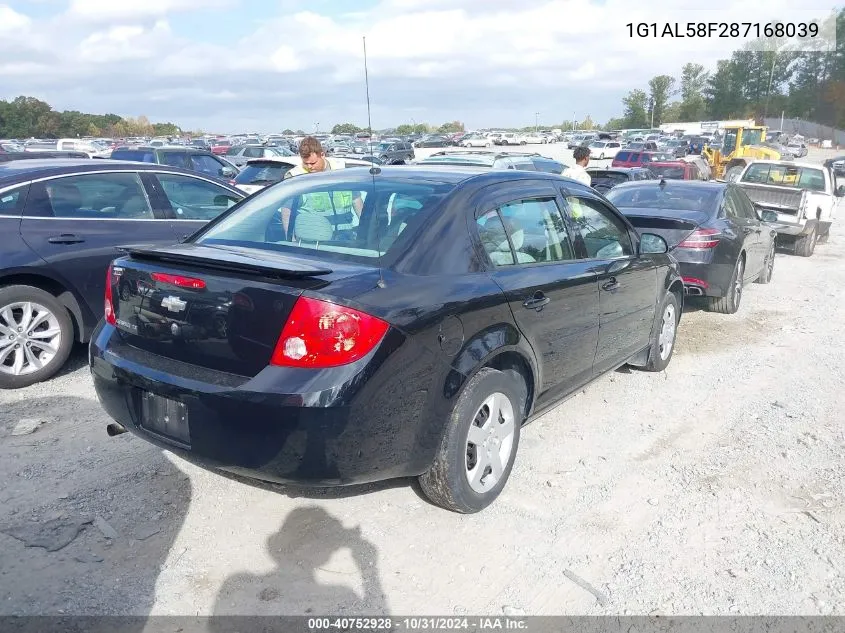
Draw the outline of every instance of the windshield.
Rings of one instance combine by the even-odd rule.
[[[596,172],[589,172],[591,177],[591,183],[594,188],[599,187],[608,189],[624,182],[628,182],[630,177],[625,173],[609,171],[598,171]]]
[[[113,150],[111,157],[114,160],[123,160],[150,163],[156,163],[155,153],[153,151],[137,150]]]
[[[658,176],[668,179],[676,179],[683,180],[684,178],[685,170],[683,166],[670,166],[650,165],[648,168]]]
[[[234,179],[236,184],[248,185],[261,184],[268,184],[280,181],[284,176],[293,166],[288,164],[280,163],[248,163]]]
[[[618,207],[656,209],[671,209],[697,211],[707,211],[714,208],[720,189],[712,187],[666,186],[654,185],[653,181],[648,185],[613,189],[607,194],[607,198]]]
[[[822,170],[818,169],[798,167],[787,165],[767,163],[752,163],[741,178],[742,182],[773,185],[818,191],[825,191],[825,179]]]
[[[195,238],[196,243],[247,247],[300,254],[317,252],[325,258],[372,262],[382,254],[396,254],[407,246],[413,236],[425,223],[425,219],[455,185],[429,182],[422,183],[401,179],[381,178],[374,183],[370,175],[366,177],[313,184],[313,178],[293,178],[260,192],[226,214]]]
[[[606,143],[602,142],[593,142],[588,146],[591,148],[595,148],[599,149],[604,148],[606,147]]]

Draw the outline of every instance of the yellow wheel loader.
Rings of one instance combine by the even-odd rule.
[[[714,179],[723,180],[727,178],[734,172],[741,172],[749,161],[756,159],[769,160],[779,160],[783,157],[778,150],[771,146],[765,145],[767,128],[763,126],[733,126],[724,128],[721,148],[716,150],[706,147],[702,153],[710,163]]]

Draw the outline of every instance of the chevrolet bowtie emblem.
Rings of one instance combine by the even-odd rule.
[[[162,299],[161,306],[172,312],[180,312],[186,307],[187,303],[178,297],[174,296],[169,296]]]

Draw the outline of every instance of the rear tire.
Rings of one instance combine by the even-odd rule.
[[[37,287],[16,285],[0,289],[0,355],[0,388],[13,389],[25,387],[48,379],[61,369],[71,352],[74,341],[74,328],[69,312],[55,296]],[[38,319],[36,326],[19,330],[26,316],[23,309],[30,303],[30,319]],[[7,323],[3,314],[11,315],[14,324]],[[15,362],[20,355],[20,360],[16,370]],[[51,337],[47,332],[54,332]]]
[[[425,495],[436,505],[460,513],[475,513],[490,505],[499,495],[507,482],[515,460],[524,414],[523,404],[524,384],[516,385],[514,372],[505,373],[491,368],[482,368],[465,386],[448,420],[439,449],[429,470],[418,478]]]
[[[737,312],[741,303],[745,262],[741,255],[737,261],[731,280],[727,295],[723,297],[719,297],[711,298],[707,305],[708,311],[726,314],[733,314]]]
[[[817,225],[814,220],[811,231],[807,234],[800,237],[795,240],[794,251],[796,255],[804,257],[810,257],[814,252],[816,242],[818,238]]]
[[[644,369],[651,372],[659,372],[664,370],[670,362],[674,352],[677,333],[677,328],[680,316],[680,309],[677,299],[673,293],[668,292],[660,308],[660,316],[651,338],[651,347],[649,353],[649,359]]]
[[[774,241],[764,261],[762,269],[758,277],[755,281],[759,284],[768,284],[771,280],[773,273],[773,268],[776,251]]]

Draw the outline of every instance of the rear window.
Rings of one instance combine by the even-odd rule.
[[[616,156],[616,160],[623,162],[627,162],[630,160],[631,152],[627,151],[619,151]]]
[[[607,194],[607,198],[618,207],[656,209],[672,209],[696,211],[708,211],[714,208],[716,199],[720,190],[716,188],[669,186],[659,186],[654,183],[649,185],[611,189]]]
[[[293,166],[292,164],[287,164],[276,162],[271,163],[248,163],[236,177],[235,180],[236,184],[247,185],[268,185],[282,180],[284,176]]]
[[[123,160],[156,164],[155,154],[153,151],[143,150],[114,150],[111,155],[111,159],[116,160]]]
[[[425,224],[427,218],[455,185],[429,182],[422,183],[396,179],[381,179],[374,183],[371,178],[343,180],[315,185],[307,178],[292,178],[252,196],[217,222],[213,223],[194,240],[201,244],[220,244],[296,253],[319,253],[328,259],[374,262],[381,255],[393,256],[407,247],[413,237]]]
[[[669,179],[677,179],[684,180],[685,169],[681,166],[665,166],[651,165],[650,168],[657,176]]]
[[[752,163],[748,168],[742,178],[742,182],[765,184],[806,189],[817,191],[825,191],[825,181],[823,173],[820,169],[804,168],[787,165],[763,163]]]

